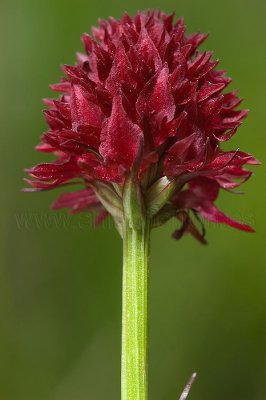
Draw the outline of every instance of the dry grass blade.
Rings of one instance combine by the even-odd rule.
[[[188,395],[195,380],[197,375],[196,373],[193,373],[191,377],[187,383],[179,399],[180,400],[186,400]]]

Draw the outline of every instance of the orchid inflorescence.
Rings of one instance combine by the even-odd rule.
[[[86,54],[78,54],[76,66],[63,65],[65,76],[58,84],[51,85],[52,90],[64,93],[57,99],[45,99],[48,110],[43,111],[50,129],[44,135],[37,150],[56,154],[56,161],[37,165],[27,171],[33,180],[27,180],[36,192],[77,183],[83,184],[84,189],[62,194],[52,207],[56,209],[68,208],[73,212],[96,210],[98,223],[110,214],[114,217],[118,230],[123,218],[124,208],[123,193],[129,175],[139,191],[142,203],[142,212],[153,219],[153,225],[158,226],[174,216],[180,221],[180,227],[172,235],[178,240],[186,231],[204,243],[204,229],[199,231],[197,221],[202,222],[199,215],[210,221],[226,224],[247,231],[253,231],[249,226],[231,219],[218,210],[214,204],[221,189],[231,191],[252,176],[244,165],[258,163],[251,155],[238,150],[224,151],[221,147],[221,143],[229,140],[236,132],[248,110],[237,110],[241,100],[235,91],[222,93],[231,81],[223,71],[215,69],[219,61],[212,59],[212,52],[199,52],[198,47],[208,36],[200,33],[186,35],[183,18],[174,23],[174,15],[167,15],[161,12],[148,11],[139,13],[134,17],[125,14],[120,21],[110,17],[108,22],[100,20],[99,27],[92,30],[93,35],[83,34],[82,39]]]

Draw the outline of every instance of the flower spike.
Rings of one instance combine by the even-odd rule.
[[[199,191],[193,193],[187,184],[201,186],[201,193],[207,190],[204,196],[208,197],[209,186],[204,185],[208,180],[218,191],[235,187],[237,179],[245,181],[252,175],[245,170],[245,164],[256,164],[257,160],[247,153],[221,150],[220,143],[229,140],[237,132],[242,120],[247,116],[247,110],[237,110],[241,100],[235,91],[229,92],[224,91],[231,80],[215,68],[218,62],[212,60],[212,52],[199,52],[198,47],[208,36],[199,33],[188,35],[182,17],[174,24],[173,16],[149,10],[131,17],[126,14],[119,20],[99,21],[99,27],[92,30],[92,36],[85,34],[81,37],[86,54],[78,53],[76,66],[62,66],[65,76],[60,83],[49,86],[52,90],[63,93],[57,100],[44,100],[48,108],[44,113],[50,129],[43,136],[37,150],[54,153],[57,159],[51,163],[37,165],[28,171],[32,180],[26,180],[33,186],[32,191],[38,191],[69,184],[77,178],[83,180],[85,192],[90,187],[99,199],[99,184],[103,189],[103,182],[128,198],[128,192],[136,189],[139,193],[138,198],[150,218],[154,218],[166,206],[171,208],[171,215],[178,217],[183,213],[189,213],[191,201],[185,200],[193,196],[197,205],[193,210],[209,220],[219,223],[224,222],[239,229],[251,231],[245,224],[235,223],[220,214],[214,206],[203,206]],[[70,212],[83,211],[84,191],[77,191],[75,195],[71,194],[62,198],[65,206],[69,205]],[[175,231],[174,237],[179,237],[181,233],[194,231],[192,220],[189,216],[178,235]],[[127,177],[132,176],[132,168],[135,172],[134,182]],[[107,213],[114,215],[109,206]],[[126,205],[128,200],[122,200],[122,204]]]

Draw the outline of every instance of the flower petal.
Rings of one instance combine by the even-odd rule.
[[[164,65],[162,69],[147,83],[143,90],[140,94],[136,106],[137,110],[140,116],[144,115],[149,116],[154,115],[154,118],[158,121],[162,121],[163,117],[167,119],[167,121],[171,121],[174,117],[175,113],[175,105],[173,96],[171,92],[171,88],[168,80],[169,72],[168,66]]]
[[[64,208],[69,208],[71,213],[74,213],[91,209],[95,208],[100,206],[100,202],[92,189],[88,188],[74,192],[64,193],[51,205],[52,209],[57,210]]]
[[[253,228],[248,225],[234,220],[227,216],[219,210],[210,202],[204,202],[199,208],[198,206],[198,210],[203,217],[212,222],[217,223],[221,223],[226,224],[237,229],[239,229],[248,232],[256,232]]]
[[[81,171],[76,162],[72,159],[66,159],[68,160],[59,161],[52,163],[47,163],[39,164],[32,168],[28,170],[30,176],[41,181],[52,181],[56,180],[65,181],[71,179],[80,175]]]
[[[90,100],[86,98],[85,93],[82,87],[76,84],[72,85],[71,98],[71,108],[72,126],[75,131],[81,126],[88,126],[100,127],[103,115],[99,106],[97,103]]]
[[[130,167],[133,165],[139,150],[140,144],[143,139],[143,134],[139,126],[133,123],[125,112],[122,102],[122,94],[118,93],[113,100],[112,113],[105,126],[102,132],[100,149],[100,153],[106,162],[110,161],[114,163],[117,162],[125,166]]]

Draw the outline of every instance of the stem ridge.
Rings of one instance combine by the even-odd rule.
[[[150,235],[150,229],[149,222],[143,218],[142,224],[136,229],[125,220],[123,231],[123,274],[122,323],[121,388],[121,400],[147,400],[147,379],[148,381],[147,354],[148,350],[147,345],[148,320],[147,316],[148,300],[148,258]]]

